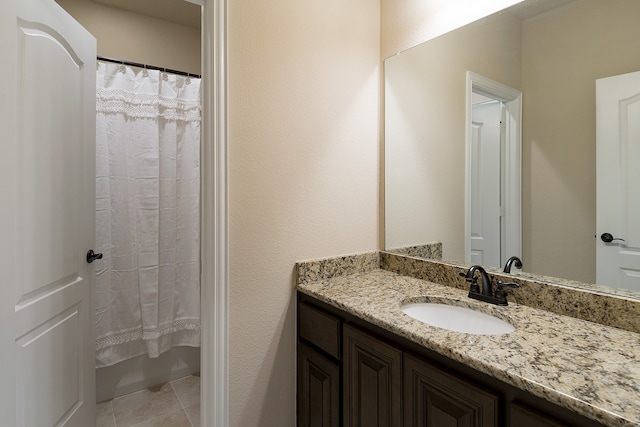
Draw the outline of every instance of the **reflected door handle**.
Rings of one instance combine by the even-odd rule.
[[[101,253],[94,253],[94,251],[93,250],[89,250],[86,255],[86,259],[87,263],[91,263],[95,261],[103,258],[103,254]]]
[[[606,243],[609,243],[616,240],[625,242],[625,240],[621,238],[614,238],[614,236],[612,234],[608,233],[603,233],[601,236],[601,240]]]

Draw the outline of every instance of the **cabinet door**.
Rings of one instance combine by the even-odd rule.
[[[510,406],[510,426],[515,427],[569,427],[568,425],[532,409],[517,403],[512,403]]]
[[[405,354],[404,359],[404,420],[407,427],[475,427],[498,426],[498,396],[450,374],[435,366]]]
[[[298,427],[338,427],[340,418],[340,366],[303,343],[298,342],[298,371],[297,375],[298,387],[297,405],[298,417]]]
[[[343,361],[344,373],[343,381],[344,405],[344,425],[351,427],[402,427],[402,389],[401,385],[402,377],[402,354],[400,350],[346,324],[343,331],[344,343],[343,347],[344,355]]]

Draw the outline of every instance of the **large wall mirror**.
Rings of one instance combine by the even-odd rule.
[[[467,73],[471,72],[522,92],[521,168],[521,256],[526,272],[596,284],[596,259],[599,245],[639,254],[640,222],[640,184],[633,185],[633,173],[627,173],[631,180],[625,187],[627,212],[617,215],[627,220],[603,227],[597,218],[597,165],[600,155],[596,156],[596,81],[640,71],[640,57],[637,46],[640,36],[640,2],[636,0],[526,0],[500,12],[385,59],[385,248],[389,250],[440,242],[443,260],[469,262],[465,231],[467,180]],[[630,125],[625,157],[640,151],[640,134]],[[618,155],[606,166],[611,170],[625,170]],[[629,108],[632,125],[640,127],[640,114]],[[625,241],[604,242],[600,236],[606,232]],[[628,270],[631,276],[640,277],[639,262]]]

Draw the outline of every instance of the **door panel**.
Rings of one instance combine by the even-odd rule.
[[[74,306],[28,332],[17,340],[17,362],[16,373],[22,380],[18,382],[19,403],[18,418],[18,426],[22,417],[25,426],[69,425],[64,422],[81,406],[83,398],[81,360],[83,343],[81,330],[79,306]],[[40,402],[38,410],[34,411],[29,402]],[[54,370],[49,368],[55,366]]]
[[[340,365],[303,343],[298,342],[298,363],[297,367],[298,391],[297,395],[298,427],[338,427],[340,423]]]
[[[0,115],[4,154],[0,164],[1,199],[3,203],[0,226],[3,237],[0,243],[1,321],[0,350],[4,380],[1,385],[3,425],[21,426],[89,426],[95,423],[95,391],[93,321],[94,269],[85,261],[85,253],[93,247],[95,231],[95,39],[52,0],[5,0],[0,7],[0,53],[6,60],[0,75]]]
[[[80,126],[68,125],[81,116],[82,100],[82,68],[76,55],[68,46],[64,46],[51,28],[37,29],[33,23],[19,22],[19,44],[22,56],[18,73],[18,85],[21,89],[19,110],[21,127],[18,136],[22,154],[20,165],[22,190],[20,194],[22,198],[23,244],[22,253],[24,262],[22,288],[18,293],[20,298],[54,287],[63,287],[78,277],[82,260],[77,255],[81,250],[76,229],[79,220],[77,207],[82,176],[81,164],[84,143]],[[46,257],[39,258],[37,268],[33,268],[32,257],[28,254],[38,254],[47,253]],[[64,101],[64,108],[58,108],[58,103]]]
[[[640,214],[640,133],[640,72],[637,72],[596,80],[597,116],[597,234],[597,258],[596,283],[636,290],[640,290]],[[599,238],[604,233],[609,233],[620,239],[607,243]]]
[[[404,418],[406,427],[485,427],[498,425],[499,403],[499,396],[495,393],[481,388],[460,378],[454,376],[427,362],[405,354],[403,367],[404,371]]]
[[[472,113],[471,193],[471,264],[500,267],[501,263],[501,129],[501,116],[502,104],[497,101],[473,104]]]
[[[402,352],[394,347],[349,325],[343,327],[344,353],[343,364],[344,422],[345,426],[389,427],[402,425],[402,403],[401,399],[402,391]]]

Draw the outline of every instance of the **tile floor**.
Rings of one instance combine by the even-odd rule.
[[[105,403],[97,403],[96,427],[200,427],[200,376],[188,376],[154,388],[143,390],[119,397]]]

